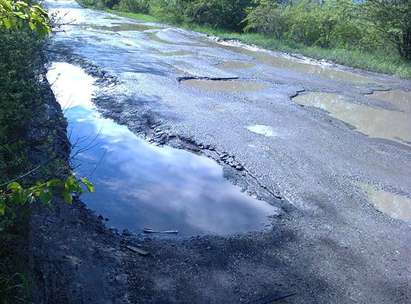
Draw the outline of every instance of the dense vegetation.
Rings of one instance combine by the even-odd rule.
[[[26,140],[31,113],[35,113],[42,104],[41,88],[38,82],[38,77],[41,67],[41,38],[34,34],[27,28],[23,26],[18,30],[0,29],[0,92],[0,146],[0,201],[0,241],[2,245],[0,249],[0,303],[19,303],[19,299],[24,299],[27,294],[27,286],[22,282],[26,282],[26,269],[19,265],[26,265],[26,257],[20,253],[24,250],[27,231],[27,223],[29,215],[29,210],[26,206],[19,204],[10,205],[10,201],[5,199],[5,194],[10,192],[8,188],[9,181],[31,169],[29,158],[29,147]]]
[[[69,166],[50,149],[50,143],[53,139],[53,130],[49,133],[42,129],[42,125],[47,125],[47,122],[38,123],[47,113],[46,104],[48,85],[44,77],[44,64],[43,47],[46,36],[51,30],[47,13],[39,6],[20,1],[0,0],[0,157],[0,303],[26,303],[29,297],[30,281],[28,277],[26,248],[27,244],[28,223],[31,211],[30,204],[37,202],[50,203],[55,192],[61,193],[67,202],[71,202],[73,194],[82,191],[81,183],[92,192],[94,187],[85,179],[78,180],[71,174]],[[40,162],[34,155],[47,155],[48,157]]]
[[[219,34],[226,38],[235,38],[248,42],[288,51],[298,51],[310,56],[329,59],[345,64],[395,74],[411,78],[411,0],[367,0],[363,1],[341,0],[301,0],[297,1],[275,0],[80,0],[85,5],[131,13],[150,14],[160,20],[172,23],[186,25],[194,29]]]

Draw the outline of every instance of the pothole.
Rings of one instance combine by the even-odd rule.
[[[279,54],[271,53],[254,47],[250,47],[236,42],[225,41],[223,42],[218,42],[218,44],[233,51],[253,57],[258,61],[267,65],[277,68],[292,70],[311,75],[316,75],[330,79],[360,84],[375,83],[373,80],[365,76],[352,72],[339,69],[328,65],[329,64],[322,63],[310,62],[308,58],[305,60]]]
[[[91,102],[95,84],[82,69],[65,63],[54,63],[48,74],[48,78],[59,101],[66,105],[66,100],[73,98],[72,94],[82,88],[82,94],[74,97],[74,102],[69,102],[64,113],[68,121],[71,142],[76,145],[73,150],[76,172],[79,176],[88,176],[97,188],[95,193],[82,195],[82,199],[89,207],[105,217],[109,218],[108,225],[120,229],[127,229],[134,232],[140,232],[145,228],[150,228],[156,231],[177,230],[183,236],[202,234],[212,234],[225,235],[260,230],[270,223],[270,216],[278,214],[278,209],[264,202],[248,196],[224,178],[223,168],[211,159],[182,150],[166,147],[160,147],[150,144],[138,137],[127,128],[101,116]]]
[[[241,61],[226,61],[217,65],[216,67],[223,69],[243,69],[250,68],[256,65],[254,64],[256,63]]]
[[[400,195],[385,191],[375,189],[375,188],[367,184],[362,184],[361,186],[363,190],[367,195],[370,203],[378,210],[384,213],[393,218],[400,219],[406,221],[411,221],[411,199],[405,196]]]
[[[410,113],[406,112],[389,110],[383,108],[370,106],[351,102],[349,98],[335,93],[310,92],[310,93],[299,95],[292,99],[297,103],[306,106],[315,107],[327,111],[333,117],[343,121],[353,126],[360,132],[375,138],[382,138],[404,143],[411,142],[411,120]]]
[[[380,100],[385,101],[390,103],[400,110],[406,112],[411,113],[411,92],[409,91],[397,90],[393,90],[389,91],[375,91],[372,95],[371,93],[370,97]]]
[[[177,56],[183,56],[190,55],[194,54],[192,52],[184,51],[168,51],[166,52],[160,52],[158,53],[162,56],[170,57]]]
[[[190,79],[182,81],[184,85],[198,89],[209,91],[222,92],[234,93],[241,92],[247,92],[260,91],[269,88],[267,84],[249,80],[240,80],[236,79],[230,80],[223,80],[201,79]]]

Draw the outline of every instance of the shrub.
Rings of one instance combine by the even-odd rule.
[[[392,42],[396,46],[399,53],[402,57],[410,61],[411,61],[411,4],[410,0],[367,0],[364,5],[365,15],[370,24],[377,30],[387,39]]]
[[[241,30],[244,26],[242,23],[245,18],[247,13],[246,10],[252,3],[252,1],[248,0],[196,0],[194,1],[188,1],[190,5],[187,5],[185,13],[189,20],[198,24],[210,26],[214,28],[220,28],[232,30]]]
[[[243,31],[254,31],[262,33],[268,35],[274,35],[278,39],[282,39],[287,29],[288,25],[287,19],[284,13],[284,9],[281,4],[268,0],[263,0],[253,9],[249,9],[247,12],[247,16],[244,21],[246,25]]]
[[[142,13],[146,14],[149,13],[150,7],[150,1],[148,0],[120,0],[119,4],[114,8],[117,9],[121,11],[129,12]]]

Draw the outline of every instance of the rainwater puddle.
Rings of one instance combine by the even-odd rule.
[[[390,91],[377,91],[370,95],[370,97],[391,103],[393,105],[402,111],[406,112],[411,113],[411,92],[404,91],[400,90],[394,90]]]
[[[355,73],[334,68],[326,64],[318,64],[300,59],[268,52],[261,49],[233,41],[217,42],[224,47],[237,52],[253,57],[258,61],[265,64],[276,68],[287,69],[297,71],[305,74],[316,75],[334,80],[338,80],[347,82],[363,84],[376,82],[364,76]]]
[[[58,99],[66,109],[65,114],[69,124],[70,139],[72,143],[83,143],[84,147],[75,147],[74,151],[89,146],[75,158],[75,163],[79,165],[76,169],[77,175],[90,177],[96,188],[96,193],[82,195],[82,200],[97,213],[109,218],[108,226],[139,232],[146,227],[156,230],[178,230],[180,235],[185,236],[209,233],[223,235],[259,230],[270,223],[269,216],[277,213],[275,207],[246,195],[224,178],[222,168],[213,160],[184,151],[167,147],[159,147],[149,144],[129,131],[127,127],[119,125],[113,121],[102,117],[96,110],[91,102],[91,97],[95,89],[87,74],[81,69],[65,63],[54,63],[48,74],[48,78]],[[83,95],[73,95],[72,92],[78,92],[81,85]]]
[[[339,80],[348,82],[359,83],[373,83],[373,81],[363,76],[355,74],[350,72],[334,69],[329,67],[325,65],[316,64],[312,64],[293,59],[280,56],[275,56],[268,54],[258,52],[253,55],[256,59],[265,64],[273,66],[277,68],[281,68],[295,70],[307,74],[316,75],[334,80]]]
[[[180,56],[193,55],[193,53],[192,52],[184,51],[170,51],[166,52],[160,52],[159,54],[162,56],[166,56],[166,57],[170,56],[171,57],[176,56]]]
[[[209,91],[234,93],[239,92],[251,92],[263,90],[269,87],[267,84],[259,83],[254,81],[240,80],[219,80],[197,79],[190,79],[182,82],[185,85],[199,89]]]
[[[348,98],[338,94],[330,93],[314,92],[298,96],[292,99],[299,104],[306,106],[312,106],[327,111],[333,117],[343,121],[355,127],[358,131],[375,138],[382,138],[397,141],[403,143],[411,142],[411,120],[410,113],[390,110],[352,103]]]
[[[255,64],[250,62],[238,61],[225,61],[225,62],[218,64],[216,67],[223,69],[240,69],[251,68],[251,67],[255,66]]]
[[[247,129],[251,132],[262,135],[268,137],[273,137],[277,135],[273,128],[269,126],[263,125],[254,125],[252,126],[248,126]]]
[[[403,196],[389,192],[378,190],[371,186],[367,184],[360,185],[363,190],[367,195],[370,202],[377,210],[386,214],[391,217],[396,219],[400,219],[406,221],[411,221],[411,199],[405,196]]]

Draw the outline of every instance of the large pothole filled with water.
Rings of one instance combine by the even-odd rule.
[[[407,144],[411,142],[411,122],[410,124],[411,114],[410,107],[406,103],[396,102],[396,104],[401,110],[394,110],[385,108],[378,106],[372,106],[365,104],[360,104],[345,96],[334,93],[312,92],[300,95],[292,99],[298,104],[318,108],[327,111],[333,117],[343,121],[353,126],[360,132],[375,138],[382,138]],[[385,95],[381,94],[373,97],[390,99],[390,95]]]
[[[276,68],[286,70],[294,71],[308,75],[318,76],[332,80],[360,84],[366,84],[375,83],[375,81],[370,78],[353,71],[344,70],[336,66],[324,62],[320,62],[306,58],[299,58],[281,53],[271,52],[254,46],[250,46],[236,41],[218,41],[217,44],[226,49],[249,56],[255,59],[255,61]],[[229,67],[233,64],[232,63],[228,63]]]
[[[264,229],[270,222],[270,216],[277,214],[277,208],[249,196],[224,178],[222,167],[212,160],[189,152],[168,147],[159,147],[148,143],[131,132],[128,128],[100,115],[91,100],[96,89],[93,78],[85,73],[82,69],[67,63],[53,63],[48,73],[48,79],[68,121],[68,129],[71,142],[74,146],[73,151],[75,170],[78,175],[89,177],[95,185],[96,193],[82,195],[82,199],[89,207],[110,220],[107,225],[140,233],[145,227],[160,231],[167,230],[176,230],[183,236],[211,233],[221,235],[240,233]]]

